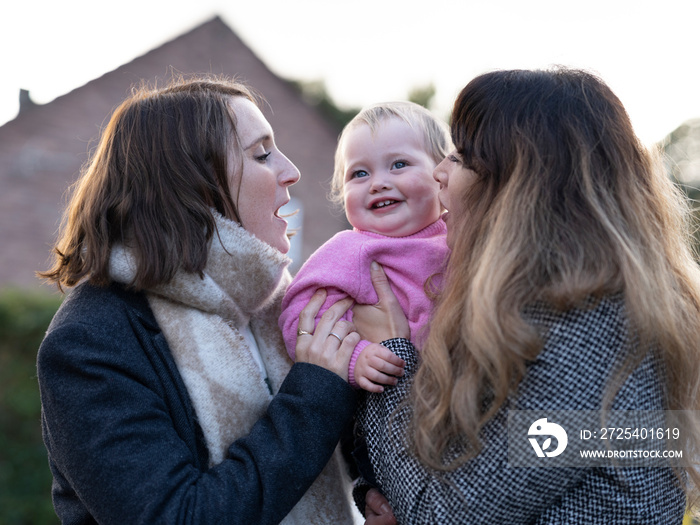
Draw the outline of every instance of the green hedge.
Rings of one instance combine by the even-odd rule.
[[[7,525],[33,524],[37,525],[58,523],[50,498],[51,476],[48,466],[46,452],[41,438],[40,417],[40,404],[36,371],[36,353],[50,320],[60,304],[61,296],[33,291],[15,290],[0,291],[0,523]]]

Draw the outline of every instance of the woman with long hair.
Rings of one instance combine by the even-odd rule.
[[[638,141],[622,103],[599,78],[586,72],[561,68],[547,71],[496,71],[476,77],[459,94],[452,113],[451,132],[455,149],[435,170],[443,206],[447,209],[448,241],[451,252],[425,346],[418,355],[405,340],[407,329],[376,269],[380,307],[355,308],[354,323],[364,338],[381,341],[406,361],[405,376],[381,395],[370,394],[359,428],[366,440],[376,484],[390,502],[399,523],[548,523],[653,524],[681,523],[689,478],[697,485],[698,475],[691,467],[593,466],[586,468],[516,468],[508,463],[508,412],[516,410],[612,411],[690,411],[700,409],[700,273],[691,249],[688,205],[660,167],[660,162]],[[699,436],[691,418],[685,424],[680,442],[686,452],[698,451]],[[377,321],[382,311],[389,320]]]

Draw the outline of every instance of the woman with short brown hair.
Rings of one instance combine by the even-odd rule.
[[[277,148],[272,130],[246,87],[225,79],[206,78],[178,81],[162,89],[137,89],[113,114],[74,191],[55,251],[55,265],[42,276],[61,287],[74,287],[56,315],[38,352],[38,373],[42,404],[42,427],[53,477],[53,501],[58,516],[64,523],[352,523],[343,469],[334,452],[341,433],[351,417],[356,403],[354,390],[347,385],[347,365],[358,338],[350,323],[338,320],[350,303],[337,304],[311,334],[299,332],[296,364],[290,362],[277,323],[280,301],[289,278],[287,224],[278,211],[289,200],[288,187],[299,180],[299,171]],[[325,298],[321,291],[302,314],[299,325],[306,328]]]

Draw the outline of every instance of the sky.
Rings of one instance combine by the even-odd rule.
[[[212,18],[218,14],[276,74],[293,80],[323,80],[336,103],[351,108],[388,100],[405,99],[412,88],[433,84],[436,89],[434,111],[446,119],[456,94],[473,76],[497,68],[545,68],[557,64],[586,69],[600,75],[624,103],[639,137],[648,145],[660,140],[686,120],[700,118],[700,0],[332,0],[187,0],[120,0],[111,2],[90,0],[23,0],[3,3],[0,12],[0,125],[17,116],[19,88],[28,89],[35,103],[46,103],[112,70]]]

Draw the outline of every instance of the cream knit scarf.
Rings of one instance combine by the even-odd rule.
[[[246,435],[263,414],[272,398],[267,384],[240,330],[249,324],[258,345],[272,391],[276,394],[291,366],[278,325],[281,298],[290,278],[286,268],[290,261],[286,256],[250,234],[236,223],[215,213],[218,234],[213,235],[203,279],[196,275],[179,271],[171,282],[148,291],[147,296],[151,309],[167,341],[191,399],[206,441],[212,467],[224,460],[229,446],[236,439]],[[349,501],[349,485],[336,453],[320,476],[282,523],[286,525],[352,523]],[[133,256],[124,246],[114,246],[110,261],[110,274],[116,282],[126,283],[132,282],[135,266]]]

